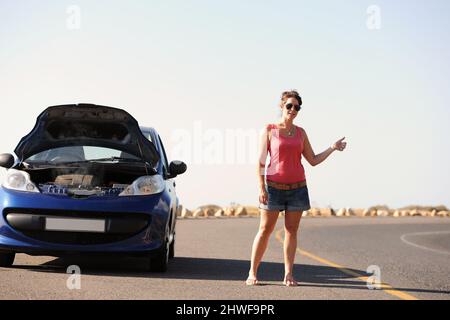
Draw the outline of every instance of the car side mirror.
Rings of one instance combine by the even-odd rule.
[[[185,173],[187,169],[187,165],[184,162],[176,160],[169,163],[169,174],[172,179],[178,175]]]
[[[0,154],[0,167],[3,167],[8,169],[12,167],[13,166],[15,161],[13,155],[6,153],[4,154]]]

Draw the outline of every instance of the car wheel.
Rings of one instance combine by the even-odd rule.
[[[0,267],[11,267],[13,264],[15,257],[15,253],[0,253]]]
[[[172,242],[170,245],[169,250],[169,259],[173,259],[175,256],[175,234],[174,234]]]
[[[165,272],[167,271],[169,256],[169,248],[168,241],[166,240],[164,245],[158,253],[150,258],[150,271],[153,272]]]

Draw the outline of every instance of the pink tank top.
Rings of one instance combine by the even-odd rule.
[[[275,182],[288,184],[300,182],[306,180],[304,168],[301,162],[301,160],[304,144],[304,138],[299,127],[295,126],[296,131],[294,136],[290,137],[280,135],[280,132],[276,125],[271,124],[266,127],[270,130],[271,134],[268,144],[268,151],[270,155],[270,162],[266,172],[267,180]]]

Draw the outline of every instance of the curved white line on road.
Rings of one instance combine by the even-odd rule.
[[[443,250],[439,250],[420,245],[417,244],[406,239],[409,236],[431,235],[440,234],[450,234],[450,231],[437,231],[433,232],[426,232],[410,233],[402,235],[400,238],[403,242],[414,247],[440,254],[450,255],[450,252]]]

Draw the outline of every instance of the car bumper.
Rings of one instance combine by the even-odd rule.
[[[81,200],[61,195],[48,195],[37,193],[30,193],[6,190],[0,186],[0,251],[4,251],[42,255],[53,255],[57,256],[78,253],[121,253],[138,254],[158,250],[162,245],[167,235],[167,226],[169,215],[169,207],[165,193],[148,196],[122,197],[93,197]],[[49,216],[58,218],[81,217],[104,218],[109,226],[104,233],[95,233],[85,232],[81,233],[45,231],[42,224],[42,220]],[[124,221],[133,220],[129,217],[145,217],[149,223],[143,225],[139,231],[126,233],[127,227],[123,228],[120,224],[120,220]],[[127,231],[132,231],[129,225]],[[10,219],[12,214],[15,219]]]

